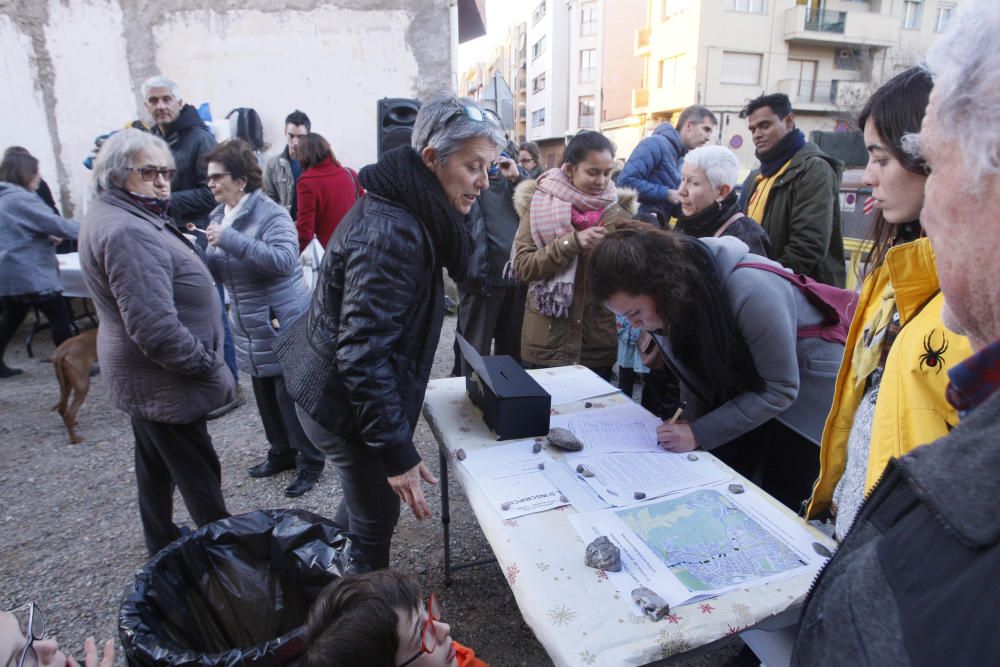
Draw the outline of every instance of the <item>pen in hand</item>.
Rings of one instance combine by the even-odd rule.
[[[675,424],[678,419],[681,415],[686,406],[686,401],[682,401],[673,415],[667,423],[671,425]]]

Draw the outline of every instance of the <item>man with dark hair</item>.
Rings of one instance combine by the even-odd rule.
[[[270,158],[266,164],[263,177],[263,186],[265,193],[275,201],[285,207],[294,221],[297,216],[296,185],[302,170],[299,160],[299,147],[301,139],[311,132],[311,121],[305,113],[296,109],[285,118],[285,128],[286,147],[281,153]]]
[[[741,204],[748,216],[761,224],[770,237],[773,259],[796,272],[807,275],[820,282],[843,287],[846,279],[839,200],[842,164],[805,139],[804,135],[795,125],[795,117],[789,98],[781,93],[762,96],[750,101],[739,114],[747,119],[760,167],[749,175],[743,186]]]
[[[680,173],[683,156],[689,151],[708,143],[717,126],[716,116],[707,108],[699,105],[692,105],[683,110],[675,127],[666,122],[657,127],[652,135],[642,140],[633,151],[621,172],[618,182],[618,186],[635,189],[639,194],[639,214],[655,214],[661,227],[666,225],[670,218],[678,215],[680,201],[677,194],[681,179]]]

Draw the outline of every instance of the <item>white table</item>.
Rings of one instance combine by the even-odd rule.
[[[83,277],[78,252],[56,254],[58,263],[60,280],[62,284],[63,296],[74,298],[90,298],[90,294]]]
[[[447,465],[452,452],[461,447],[468,452],[495,444],[495,440],[466,395],[464,378],[448,378],[429,382],[423,413],[438,441],[442,459],[442,491],[446,490],[448,471],[458,480],[513,592],[523,616],[556,665],[616,666],[649,664],[698,649],[754,626],[773,629],[794,624],[813,575],[809,572],[776,582],[738,591],[706,601],[676,607],[667,618],[653,624],[598,571],[583,565],[584,544],[566,517],[576,511],[570,506],[504,521],[462,465]],[[594,410],[628,401],[623,394],[591,400]],[[582,401],[556,407],[563,414],[585,409]],[[830,539],[811,529],[819,542],[834,547]],[[764,493],[751,483],[743,480],[747,493]],[[788,517],[801,522],[793,513],[773,501]],[[725,466],[711,455],[700,453],[719,465]],[[552,372],[544,369],[528,373]]]

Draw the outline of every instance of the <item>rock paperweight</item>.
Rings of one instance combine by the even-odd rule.
[[[689,453],[686,458],[691,461],[695,461],[699,460],[697,455],[693,453]]]
[[[539,470],[543,470],[545,469],[545,465],[544,462],[540,462],[537,467],[538,467]]]
[[[734,483],[728,484],[728,489],[731,493],[736,494],[742,494],[745,490],[742,484]]]
[[[634,499],[638,500],[642,500],[646,498],[646,493],[640,491],[636,491],[633,495]]]
[[[585,557],[585,565],[597,569],[606,571],[619,572],[622,568],[620,549],[610,541],[608,537],[604,536],[600,536],[586,546]]]
[[[541,443],[537,442],[535,442],[532,447],[532,452],[536,454],[541,452],[542,448],[542,447]]]
[[[511,503],[509,502],[503,502],[501,505],[501,509],[504,511],[508,511],[511,507]]]
[[[466,456],[466,452],[464,451],[465,450],[460,448],[454,451],[455,458],[461,461],[465,460]]]
[[[583,472],[581,473],[583,477],[588,478],[592,478],[595,476],[593,472],[588,469],[584,468]]]
[[[559,427],[555,427],[550,430],[547,438],[550,445],[568,451],[579,451],[583,449],[583,444],[573,433],[566,429]]]
[[[660,620],[669,614],[669,605],[658,595],[650,589],[644,587],[640,587],[631,591],[631,596],[634,603],[642,610],[643,614],[655,622]]]

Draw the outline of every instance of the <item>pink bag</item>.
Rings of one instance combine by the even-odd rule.
[[[798,288],[814,307],[824,313],[824,320],[821,324],[798,328],[797,334],[798,338],[818,338],[831,342],[845,344],[853,317],[858,304],[859,295],[857,292],[817,282],[808,276],[791,273],[771,265],[760,263],[747,262],[737,264],[735,268],[747,267],[767,271],[783,278]]]

